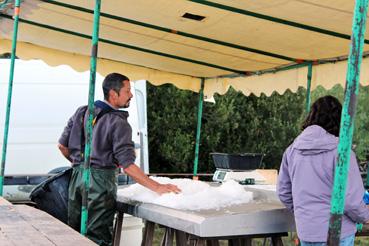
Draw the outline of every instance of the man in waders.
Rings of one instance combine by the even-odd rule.
[[[103,82],[102,88],[104,95],[104,101],[95,101],[95,116],[93,124],[93,136],[91,146],[91,172],[88,199],[88,212],[87,237],[100,245],[111,245],[112,241],[113,222],[115,213],[118,168],[123,168],[125,173],[130,176],[138,183],[160,194],[171,192],[179,193],[180,191],[177,186],[169,184],[160,184],[146,176],[134,163],[135,159],[134,144],[132,140],[132,130],[127,120],[129,112],[117,110],[128,107],[132,96],[130,82],[126,76],[117,73],[113,73],[106,76]],[[87,106],[81,106],[69,120],[59,140],[59,148],[61,152],[72,164],[73,170],[69,186],[68,213],[68,224],[73,228],[78,231],[80,230],[83,180],[82,178],[84,158],[85,132],[88,117]]]

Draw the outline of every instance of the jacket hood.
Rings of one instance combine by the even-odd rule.
[[[118,110],[113,108],[109,103],[105,101],[104,101],[99,100],[95,101],[95,112],[98,113],[102,111],[104,109],[110,108],[112,111],[108,113],[114,114],[120,116],[120,117],[125,119],[129,117],[129,115],[128,111],[122,110]]]
[[[292,148],[296,149],[300,151],[302,155],[312,155],[330,151],[336,149],[338,145],[338,137],[331,134],[321,127],[317,125],[313,125],[306,128],[295,140],[292,145]]]

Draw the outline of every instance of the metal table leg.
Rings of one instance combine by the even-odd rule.
[[[166,227],[165,228],[165,232],[163,237],[161,243],[162,246],[171,246],[173,245],[174,233],[174,229]]]
[[[182,231],[176,230],[175,229],[176,245],[179,246],[185,246],[189,245],[187,243],[188,239],[186,233]]]
[[[207,240],[207,246],[219,246],[219,240],[214,239],[212,240]]]
[[[270,238],[272,239],[272,245],[275,246],[283,246],[283,242],[281,238],[282,237],[274,237]]]
[[[195,242],[195,246],[206,246],[206,240],[204,239],[196,239]]]
[[[117,215],[114,227],[113,242],[113,246],[119,246],[120,244],[120,240],[121,236],[122,226],[124,215],[124,213],[122,212],[118,212]]]
[[[142,241],[141,246],[152,246],[153,242],[153,239],[155,227],[155,223],[154,223],[150,221],[145,221],[145,226],[144,233]]]
[[[251,246],[252,244],[252,238],[240,238],[236,239],[232,239],[228,240],[228,245],[231,246]]]

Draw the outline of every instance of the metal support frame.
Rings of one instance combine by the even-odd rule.
[[[190,38],[220,45],[227,47],[235,48],[236,49],[258,54],[275,58],[290,61],[296,61],[296,58],[286,56],[279,54],[269,52],[235,44],[198,35],[169,28],[139,21],[105,13],[101,13],[101,16],[108,19],[118,20],[119,21],[156,30]],[[87,13],[92,13],[93,11],[89,9],[74,5],[52,0],[40,0],[40,1],[62,7],[82,12]]]
[[[12,0],[2,0],[4,1],[0,1],[0,11],[6,11],[6,9],[10,8],[12,6],[13,2]]]
[[[195,179],[199,178],[197,176],[198,167],[199,151],[200,140],[201,126],[202,121],[203,103],[203,95],[205,80],[204,78],[201,78],[201,87],[199,93],[198,111],[197,122],[196,142],[195,149],[194,169],[193,170],[193,178]]]
[[[330,36],[343,39],[350,40],[350,35],[329,30],[300,23],[279,18],[250,11],[226,5],[221,4],[214,1],[206,0],[187,0],[189,1],[208,6],[231,12],[264,20],[284,25],[291,27],[312,31],[313,32]],[[369,40],[363,40],[367,45],[369,42]]]
[[[311,87],[312,71],[312,64],[311,61],[308,65],[307,83],[306,102],[306,113],[308,114],[310,112],[311,96]]]
[[[342,112],[338,150],[338,160],[335,171],[334,182],[331,203],[331,214],[329,226],[328,241],[328,246],[338,246],[340,241],[342,219],[344,208],[347,179],[350,163],[351,149],[355,115],[356,111],[357,97],[359,90],[360,66],[361,66],[367,15],[368,0],[356,0],[353,19],[352,34],[350,53],[348,63],[345,94]]]
[[[366,164],[367,170],[366,183],[365,188],[368,189],[369,189],[369,161],[368,157],[369,153],[368,151],[366,154]]]
[[[90,156],[91,152],[92,130],[92,123],[94,116],[94,96],[95,92],[96,72],[97,55],[98,51],[99,29],[100,14],[101,4],[101,0],[95,0],[94,17],[93,25],[92,46],[90,64],[90,79],[89,83],[88,106],[88,121],[86,129],[87,129],[85,150],[84,153],[85,157],[83,175],[84,186],[83,191],[81,215],[81,234],[85,236],[87,232],[88,212],[88,196],[90,181]]]
[[[12,44],[11,61],[9,78],[8,89],[7,101],[6,110],[6,114],[4,130],[3,142],[2,151],[2,155],[0,171],[0,196],[4,196],[3,195],[4,175],[5,171],[6,158],[8,138],[9,126],[11,106],[13,85],[14,71],[16,52],[16,48],[18,32],[18,28],[20,8],[20,0],[15,0],[14,17],[14,22],[13,33]]]
[[[156,55],[173,59],[181,61],[188,62],[213,68],[231,72],[238,74],[245,74],[245,71],[243,71],[210,63],[202,61],[166,53],[148,49],[140,47],[122,43],[103,38],[99,38],[99,42],[108,44],[129,49],[150,54]],[[69,30],[56,27],[49,25],[20,18],[19,20],[21,23],[25,23],[34,26],[67,34],[74,36],[80,37],[85,39],[89,39],[93,38],[89,35]],[[8,15],[0,13],[0,17],[11,19],[12,17]]]

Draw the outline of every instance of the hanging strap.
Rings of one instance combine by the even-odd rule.
[[[101,110],[94,118],[92,122],[92,127],[94,127],[99,119],[106,114],[110,113],[111,112],[117,111],[105,103],[99,100],[94,102],[94,104],[96,108],[100,108]],[[82,160],[84,158],[85,140],[85,130],[84,121],[86,113],[88,106],[84,106],[81,110],[81,114],[82,114],[80,125],[81,123],[81,156]]]

